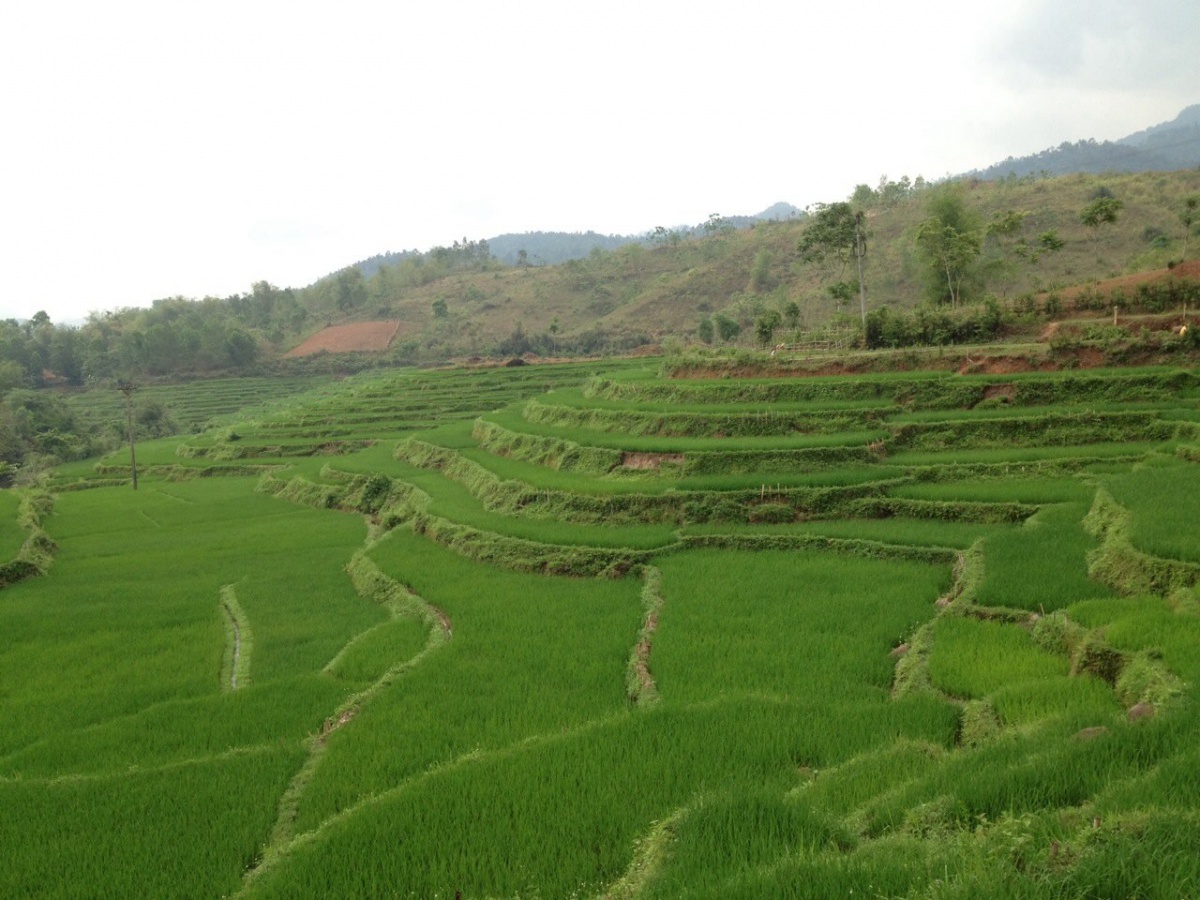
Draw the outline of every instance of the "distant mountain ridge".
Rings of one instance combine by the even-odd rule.
[[[532,265],[552,265],[588,256],[594,249],[609,250],[632,243],[651,243],[650,232],[634,235],[603,235],[590,231],[582,233],[540,232],[510,233],[487,239],[494,257],[509,265],[517,265],[521,249],[525,251],[528,263]],[[747,228],[761,221],[773,221],[799,218],[805,214],[803,210],[789,203],[781,201],[754,215],[734,215],[721,217],[724,223],[735,228]],[[706,222],[692,226],[678,226],[671,230],[686,234],[704,233]]]
[[[515,266],[522,262],[521,251],[525,252],[524,263],[533,266],[554,265],[577,259],[584,259],[595,250],[609,251],[632,243],[651,244],[651,231],[629,235],[605,235],[590,230],[585,232],[538,231],[521,233],[508,233],[485,239],[489,250],[496,259],[510,266]],[[723,222],[735,228],[747,228],[760,221],[780,221],[802,218],[806,212],[790,203],[778,201],[757,214],[722,216]],[[422,255],[418,250],[381,253],[356,262],[347,268],[357,268],[364,278],[370,278],[382,266],[396,265],[406,259]],[[694,226],[680,225],[669,229],[685,235],[704,233],[706,222]]]
[[[1117,143],[1140,147],[1151,146],[1167,141],[1173,141],[1185,135],[1189,130],[1194,131],[1200,128],[1200,104],[1195,104],[1184,109],[1174,120],[1147,128],[1118,140]]]
[[[1115,172],[1177,171],[1200,166],[1200,103],[1184,109],[1174,120],[1156,125],[1114,141],[1098,142],[1094,139],[1069,142],[1024,157],[1010,157],[985,169],[968,172],[965,176],[993,180],[1013,176],[1020,177],[1039,174],[1060,175],[1076,173],[1099,174]]]

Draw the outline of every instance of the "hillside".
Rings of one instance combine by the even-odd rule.
[[[839,301],[829,294],[829,284],[852,277],[849,267],[803,265],[796,247],[807,227],[804,221],[784,220],[651,246],[627,245],[554,266],[507,267],[496,264],[456,271],[420,284],[399,286],[401,269],[385,269],[364,283],[363,313],[350,311],[346,318],[401,319],[409,339],[397,341],[395,353],[411,357],[531,350],[591,353],[677,336],[688,340],[700,319],[720,312],[742,323],[742,343],[753,345],[752,323],[763,310],[797,304],[802,329],[818,328],[856,312],[856,302]],[[1200,191],[1200,171],[962,181],[963,203],[982,224],[1013,210],[1025,215],[1018,235],[984,241],[974,298],[990,294],[1008,303],[1033,291],[1066,287],[1116,275],[1165,267],[1182,252],[1184,231],[1179,218],[1184,198]],[[928,189],[905,185],[905,180],[891,190],[868,191],[866,207],[869,248],[864,267],[869,307],[913,308],[923,301],[927,271],[917,252],[916,232],[927,213]],[[1091,230],[1080,223],[1080,211],[1098,194],[1111,194],[1124,205],[1113,225]],[[1050,231],[1059,235],[1063,249],[1032,262],[1013,253],[1016,241]],[[299,294],[308,303],[320,303],[318,288]]]

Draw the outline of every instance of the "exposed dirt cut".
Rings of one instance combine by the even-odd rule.
[[[957,369],[958,374],[1012,374],[1034,370],[1039,366],[1025,356],[994,356],[982,355],[977,359],[970,357]]]
[[[1104,280],[1098,282],[1070,287],[1057,292],[1062,299],[1069,303],[1084,292],[1095,292],[1103,296],[1111,295],[1116,290],[1130,295],[1139,285],[1155,283],[1172,279],[1191,279],[1200,280],[1200,260],[1189,260],[1180,263],[1169,269],[1160,269],[1126,275]]]
[[[683,454],[671,453],[663,454],[659,453],[627,452],[623,455],[621,464],[622,468],[640,470],[660,469],[663,463],[674,463],[682,465],[685,460]]]
[[[395,337],[400,327],[400,321],[374,321],[332,326],[325,328],[285,354],[284,358],[293,358],[311,355],[322,352],[332,353],[381,352],[387,349]]]
[[[1015,397],[1016,387],[1014,383],[1005,383],[1003,384],[993,384],[986,386],[983,392],[982,400],[986,400],[999,397],[1011,400]]]

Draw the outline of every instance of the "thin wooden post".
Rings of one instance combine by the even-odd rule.
[[[132,394],[137,389],[135,384],[128,380],[121,380],[118,384],[118,389],[124,394],[126,402],[127,429],[130,449],[132,489],[136,491],[138,487],[138,479],[135,448],[135,422],[133,412]]]

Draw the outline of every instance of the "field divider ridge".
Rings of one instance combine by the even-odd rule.
[[[983,543],[980,538],[968,550],[954,555],[951,586],[948,591],[936,600],[934,616],[916,629],[898,650],[891,693],[893,699],[915,694],[929,693],[938,695],[951,702],[957,701],[944,695],[933,686],[928,670],[929,658],[932,652],[934,624],[937,618],[950,610],[958,611],[960,607],[971,603],[983,580],[984,566]]]
[[[642,410],[581,407],[551,404],[532,398],[523,407],[522,416],[527,422],[547,426],[619,433],[638,436],[686,437],[714,437],[719,433],[726,437],[778,436],[793,433],[831,433],[879,426],[885,416],[894,410],[889,407],[864,408],[849,410],[827,410],[816,413],[798,411],[759,410],[742,412],[672,411],[654,412]]]
[[[912,480],[905,477],[834,487],[781,487],[768,492],[766,483],[758,488],[727,490],[671,490],[659,493],[586,494],[554,488],[539,488],[523,481],[505,480],[457,451],[411,438],[398,444],[394,456],[417,467],[437,470],[466,487],[490,511],[590,524],[701,524],[709,522],[746,522],[753,504],[766,501],[786,503],[802,510],[808,518],[884,518],[898,515],[979,523],[1020,522],[1037,511],[1037,505],[1008,502],[930,501],[886,497],[888,488]]]
[[[364,598],[383,606],[394,618],[411,617],[421,620],[429,629],[425,646],[413,657],[395,664],[369,686],[347,698],[324,722],[320,730],[307,738],[307,757],[280,798],[278,814],[270,836],[255,865],[246,871],[243,889],[263,871],[275,864],[283,848],[295,839],[294,829],[300,802],[324,754],[329,736],[352,721],[364,705],[452,638],[452,624],[445,612],[430,604],[403,584],[388,576],[369,558],[370,545],[356,552],[345,568],[356,591]]]
[[[220,678],[222,691],[235,691],[250,684],[250,668],[253,639],[248,617],[237,599],[234,584],[221,586],[219,604],[223,614],[226,636],[226,644]]]
[[[601,893],[590,900],[634,900],[644,892],[669,859],[671,842],[675,839],[675,832],[680,822],[691,812],[691,808],[685,806],[657,822],[642,836],[635,839],[633,858],[624,873]]]
[[[380,792],[367,795],[326,818],[309,830],[298,834],[290,832],[276,840],[274,832],[272,840],[256,864],[246,870],[242,886],[231,898],[244,897],[251,884],[274,867],[281,864],[288,854],[316,840],[331,828],[375,806],[383,804],[429,780],[462,767],[474,764],[486,758],[508,757],[535,747],[572,740],[597,730],[627,722],[628,711],[623,710],[611,715],[585,721],[561,731],[555,730],[529,735],[508,745],[487,750],[477,748],[466,751],[448,760],[433,765]]]
[[[627,666],[627,688],[631,703],[640,708],[647,708],[657,704],[660,700],[656,682],[650,670],[650,656],[654,637],[658,628],[660,614],[664,601],[661,590],[661,570],[651,565],[644,565],[642,569],[643,586],[641,596],[645,616]]]
[[[701,548],[714,548],[753,551],[772,550],[808,550],[825,551],[873,559],[910,561],[938,565],[952,565],[959,556],[959,552],[951,548],[893,544],[865,539],[832,537],[818,534],[706,534],[681,536],[682,549]]]
[[[684,477],[712,474],[775,472],[780,468],[828,469],[853,464],[869,465],[885,462],[886,431],[881,429],[874,435],[859,435],[859,441],[840,445],[746,449],[687,449],[683,446],[657,450],[639,447],[636,438],[625,449],[586,445],[561,437],[517,431],[496,422],[481,418],[474,423],[472,437],[489,453],[557,470],[598,476],[627,473],[631,470],[643,475],[649,469],[668,475]],[[679,437],[682,442],[708,441],[715,445],[730,438],[699,438]],[[652,466],[630,465],[630,458],[653,460]]]
[[[1180,560],[1170,560],[1148,554],[1135,548],[1131,540],[1132,518],[1104,487],[1099,487],[1092,505],[1083,522],[1085,529],[1100,540],[1100,547],[1090,553],[1088,560],[1088,575],[1125,594],[1149,594],[1166,597],[1181,589],[1191,589],[1200,584],[1200,565]]]
[[[0,564],[0,588],[24,579],[45,574],[53,562],[53,554],[58,547],[43,528],[44,519],[53,512],[54,495],[45,490],[39,488],[23,492],[18,508],[18,525],[28,534],[13,560]]]

